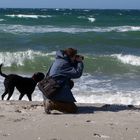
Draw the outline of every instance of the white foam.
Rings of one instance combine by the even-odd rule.
[[[93,17],[88,17],[88,18],[85,16],[78,16],[78,19],[87,19],[91,22],[95,22],[96,19]]]
[[[124,14],[120,13],[118,13],[119,16],[120,14],[120,16]]]
[[[88,12],[91,10],[86,9],[83,11]]]
[[[100,79],[90,75],[91,74],[84,74],[81,78],[75,81],[75,85],[72,91],[78,103],[95,103],[114,104],[123,104],[127,105],[129,104],[136,105],[140,105],[140,89],[136,89],[130,90],[129,89],[128,87],[126,90],[121,91],[121,89],[117,88],[115,90],[113,85],[111,85],[112,81],[108,79],[105,80],[104,78]],[[42,94],[39,90],[37,86],[33,94],[33,100],[36,101],[43,101]],[[0,89],[1,87],[0,95],[4,92],[4,88],[3,83],[4,78],[2,77],[0,77]],[[16,100],[18,100],[19,94],[17,90],[15,90],[13,95],[11,99]],[[22,99],[24,100],[28,100],[28,98],[26,96]],[[24,76],[31,77],[28,75],[22,75]]]
[[[13,64],[17,64],[15,65],[20,66],[24,65],[24,61],[27,60],[31,60],[33,61],[35,57],[40,56],[41,56],[55,55],[55,52],[47,53],[43,53],[39,51],[27,50],[27,51],[11,52],[0,52],[0,63],[4,63],[5,66],[9,67]]]
[[[88,28],[66,27],[59,27],[44,25],[38,26],[34,26],[18,25],[12,25],[0,24],[0,31],[16,34],[19,33],[43,33],[56,32],[73,33],[73,34],[76,33],[93,32],[111,32],[113,31],[118,32],[139,31],[140,31],[140,26],[137,27],[133,26],[126,26],[110,27],[100,27]]]
[[[120,84],[124,82],[122,75],[121,77],[114,77],[113,78],[106,76],[93,76],[89,74],[84,74],[81,78],[75,81],[75,85],[73,89],[72,90],[77,101],[77,102],[82,103],[96,103],[121,104],[127,104],[140,105],[140,89],[138,83],[135,83],[135,87],[133,86],[134,87],[128,86],[132,84],[133,80],[129,81],[129,79],[127,83],[125,83],[126,88],[122,85],[121,87]],[[119,82],[118,79],[118,78],[119,78]]]
[[[125,93],[115,93],[117,94],[107,93],[102,94],[94,93],[94,94],[92,93],[91,95],[87,96],[83,94],[84,95],[80,95],[80,96],[75,94],[75,99],[76,97],[77,102],[82,103],[96,103],[111,104],[119,104],[130,105],[128,104],[136,105],[140,105],[140,97],[139,95],[140,93],[137,93],[136,97],[133,93],[127,93],[123,92]]]
[[[29,15],[19,14],[17,15],[13,14],[11,15],[6,15],[6,16],[14,18],[16,17],[21,18],[36,18],[34,19],[43,18],[53,17],[49,15]]]
[[[81,19],[86,19],[86,17],[84,16],[79,16],[76,18]]]
[[[113,27],[98,27],[94,29],[94,31],[101,32],[113,32],[111,31],[120,32],[129,32],[136,31],[140,31],[140,26],[117,26]]]
[[[91,22],[95,22],[96,19],[92,17],[90,17],[87,19]]]
[[[113,93],[105,93],[105,92],[101,94],[101,93],[94,92],[94,93],[92,92],[88,93],[88,96],[87,93],[83,93],[81,89],[80,92],[81,93],[79,96],[78,92],[73,92],[75,98],[78,103],[94,103],[111,104],[117,104],[130,105],[128,104],[136,105],[140,105],[140,92],[136,92],[138,93],[136,94],[132,92],[133,93],[121,92],[116,92],[115,94]],[[43,99],[41,91],[40,92],[37,86],[33,94],[33,101],[42,101]],[[14,100],[18,100],[19,96],[19,92],[15,89],[14,93],[11,99]],[[0,80],[0,85],[1,89],[0,96],[4,91],[4,87],[2,83],[2,80]],[[25,95],[23,99],[24,100],[28,100],[28,99]],[[80,90],[80,87],[79,88]]]
[[[4,19],[0,19],[0,22],[5,21]]]
[[[116,54],[112,54],[114,55],[110,55],[115,58],[116,58],[120,61],[125,64],[128,64],[136,66],[140,66],[140,57],[138,56],[130,55]]]

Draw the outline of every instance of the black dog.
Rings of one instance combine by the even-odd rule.
[[[32,94],[35,89],[36,86],[39,81],[43,80],[44,76],[44,74],[40,72],[34,73],[35,74],[31,77],[30,78],[26,77],[22,77],[18,75],[14,74],[11,74],[7,75],[3,73],[2,74],[1,68],[3,64],[0,64],[0,75],[4,77],[5,77],[4,84],[5,88],[5,92],[3,93],[1,97],[2,97],[2,101],[7,93],[8,95],[7,101],[8,100],[9,100],[12,95],[14,91],[15,86],[16,87],[20,93],[19,100],[21,100],[25,94],[26,94],[30,102],[31,100],[32,102]]]

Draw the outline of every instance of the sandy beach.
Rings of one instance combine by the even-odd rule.
[[[136,107],[119,105],[113,105],[91,104],[77,104],[79,108],[78,114],[64,114],[58,111],[54,111],[48,115],[44,113],[44,109],[42,103],[42,102],[15,101],[14,101],[0,101],[0,140],[58,140],[140,140],[140,107]]]

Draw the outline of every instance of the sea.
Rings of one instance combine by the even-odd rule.
[[[78,49],[79,54],[84,55],[84,71],[82,76],[78,79],[74,79],[75,85],[72,91],[78,103],[96,103],[134,105],[140,105],[140,10],[108,10],[76,9],[0,9],[0,63],[3,63],[2,71],[7,74],[13,73],[30,78],[34,72],[44,72],[45,75],[48,69],[54,61],[56,51],[65,49],[70,47]],[[42,95],[37,86],[32,96],[34,101],[42,101]],[[4,92],[3,77],[0,77],[0,95]],[[19,93],[16,89],[11,99],[14,100],[18,100]],[[28,100],[26,96],[23,100]]]

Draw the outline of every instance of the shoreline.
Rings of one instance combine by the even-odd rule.
[[[38,101],[31,101],[33,102],[25,101],[0,101],[0,140],[19,140],[23,140],[27,139],[34,140],[85,140],[101,140],[139,140],[140,138],[140,106],[135,106],[116,105],[94,104],[77,104],[80,111],[76,114],[64,114],[60,112],[56,111],[49,115],[45,114],[42,102]]]

